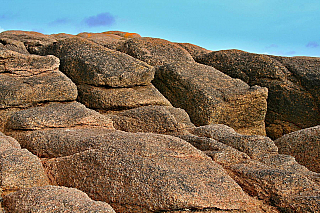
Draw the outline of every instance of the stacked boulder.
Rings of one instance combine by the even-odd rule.
[[[238,50],[223,50],[204,54],[196,59],[199,62],[211,66],[234,78],[238,78],[249,84],[250,86],[257,85],[269,88],[268,107],[266,118],[266,128],[268,135],[274,139],[278,138],[285,134],[305,128],[315,126],[320,124],[320,107],[319,102],[320,86],[320,59],[309,57],[288,57],[272,56],[250,53]]]
[[[153,83],[166,98],[176,107],[183,108],[189,115],[193,123],[198,126],[219,123],[227,124],[235,129],[240,133],[265,135],[265,129],[264,122],[266,111],[267,89],[256,86],[251,87],[244,82],[240,80],[233,79],[214,68],[196,63],[190,53],[181,46],[188,47],[187,45],[173,43],[162,39],[150,38],[133,38],[125,42],[119,50],[156,67],[156,73]],[[206,52],[203,49],[189,46],[193,55],[199,55],[201,51]]]
[[[294,157],[280,153],[273,140],[265,136],[264,120],[266,111],[267,88],[251,86],[241,80],[232,78],[212,67],[194,62],[210,52],[196,45],[172,43],[162,39],[144,38],[136,34],[114,31],[97,34],[83,33],[76,36],[67,34],[45,35],[31,32],[9,31],[0,34],[0,128],[5,134],[0,133],[0,169],[2,206],[6,212],[147,212],[174,212],[178,213],[195,212],[318,212],[320,208],[320,174],[309,170],[295,161]],[[317,145],[317,132],[312,129],[305,132]],[[285,144],[281,140],[277,144]]]

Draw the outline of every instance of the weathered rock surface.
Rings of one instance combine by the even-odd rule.
[[[55,42],[56,42],[56,40],[53,36],[47,35],[45,35],[41,33],[29,31],[16,31],[12,30],[14,31],[5,31],[1,33],[0,34],[0,39],[9,39],[18,41],[22,42],[25,46],[29,53],[42,55],[44,51],[45,48]]]
[[[318,212],[320,205],[319,193],[320,187],[320,174],[309,171],[307,168],[297,163],[292,156],[279,154],[277,152],[277,148],[269,138],[260,136],[247,136],[238,134],[232,128],[219,124],[194,128],[191,132],[199,136],[189,135],[180,137],[186,140],[199,149],[202,150],[216,162],[220,164],[227,170],[229,175],[250,195],[264,201],[268,204],[276,207],[282,212]]]
[[[320,88],[320,58],[318,57],[287,57],[273,56],[269,56],[274,58],[284,65],[299,81],[301,83],[301,87],[306,89],[307,91],[311,93],[314,99],[318,106],[318,111],[320,108],[320,92],[319,94]]]
[[[124,43],[126,39],[118,35],[105,32],[103,33],[81,33],[76,36],[78,36],[82,37],[96,43],[106,47],[110,49],[116,50]]]
[[[88,109],[84,105],[77,102],[70,102],[68,103],[50,103],[43,106],[35,107],[23,110],[13,113],[11,117],[7,120],[6,129],[9,130],[33,130],[49,128],[78,127],[88,126],[99,127],[105,127],[113,130],[112,121],[105,116],[93,110]]]
[[[74,37],[67,39],[61,40],[47,48],[46,54],[51,54],[57,56],[61,62],[60,69],[77,84],[86,84],[98,86],[117,87],[128,87],[140,85],[146,85],[150,83],[154,76],[154,69],[145,63],[127,55],[104,47],[88,40],[78,37]]]
[[[95,136],[95,140],[107,142],[101,147],[65,157],[49,159],[43,163],[57,184],[77,188],[85,192],[93,199],[108,202],[118,212],[150,212],[180,209],[196,209],[211,208],[224,210],[235,209],[249,209],[255,206],[253,200],[244,193],[223,170],[219,165],[210,160],[207,156],[184,141],[174,137],[143,133],[128,133],[118,131],[107,134]]]
[[[299,163],[305,166],[309,169],[315,172],[320,173],[320,126],[317,126],[305,129],[294,132],[285,135],[275,140],[275,144],[279,147],[279,152],[285,154],[294,156]]]
[[[2,38],[0,34],[0,48],[5,49],[6,49],[21,53],[22,54],[29,54],[29,53],[26,48],[23,42],[7,38]]]
[[[121,110],[134,108],[142,106],[153,105],[171,106],[171,103],[151,84],[145,86],[138,86],[127,88],[109,88],[99,87],[88,85],[78,85],[79,96],[78,100],[89,108],[105,110]]]
[[[9,149],[19,149],[21,148],[20,145],[17,140],[9,136],[4,135],[1,131],[0,134],[0,152],[2,152]]]
[[[44,187],[37,187],[19,190],[4,197],[4,207],[7,212],[36,212],[40,213],[55,212],[69,212],[80,213],[105,212],[116,213],[109,204],[102,202],[98,201],[94,201],[91,199],[84,193],[79,190],[71,188],[54,186],[46,186]]]
[[[153,83],[166,98],[176,107],[185,109],[188,113],[192,122],[196,125],[204,125],[218,123],[222,123],[230,126],[240,133],[265,135],[264,121],[267,105],[267,89],[259,87],[250,87],[244,82],[238,79],[234,79],[217,70],[212,67],[191,62],[177,62],[158,67]]]
[[[180,135],[187,134],[187,129],[195,126],[192,124],[188,115],[184,110],[172,107],[160,106],[145,106],[141,107],[116,113],[114,115],[110,115],[112,120],[115,128],[116,129],[128,132],[145,132],[163,134],[176,135]]]
[[[232,177],[242,186],[242,188],[251,195],[263,200],[264,200],[273,205],[278,206],[281,212],[318,212],[320,209],[320,186],[307,177],[295,172],[284,170],[270,167],[257,161],[250,160],[246,163],[232,165],[230,170],[236,175]]]
[[[224,167],[228,167],[230,165],[238,163],[241,163],[250,158],[247,154],[236,149],[232,147],[218,141],[214,139],[206,137],[201,137],[193,135],[182,135],[184,136],[179,136],[179,137],[188,142],[198,149],[202,151],[216,162],[224,166]]]
[[[196,45],[188,43],[176,43],[179,45],[183,48],[187,50],[196,61],[197,61],[198,58],[205,54],[212,52],[212,51],[206,49]]]
[[[104,135],[110,133],[112,130],[106,128],[92,127],[84,127],[82,128],[57,128],[40,130],[30,131],[20,131],[12,132],[11,135],[18,140],[22,147],[27,148],[31,152],[36,155],[43,158],[49,158],[62,157],[71,155],[91,149],[96,148],[104,147],[104,143],[108,143],[108,140],[99,140],[99,135]]]
[[[225,50],[208,53],[197,59],[197,61],[214,67],[232,77],[241,79],[250,85],[260,85],[269,89],[268,106],[268,111],[266,117],[267,131],[269,136],[274,139],[290,132],[320,124],[319,102],[320,86],[320,77],[319,72],[320,62],[319,58],[307,58],[295,57],[291,58],[285,57],[276,57],[250,53],[238,50]]]
[[[125,42],[121,48],[121,51],[136,58],[149,64],[153,66],[159,65],[163,65],[167,63],[172,63],[178,61],[185,61],[194,62],[193,58],[187,51],[177,44],[170,42],[166,40],[155,38],[144,37],[140,38],[136,38],[130,39]]]
[[[53,56],[45,56],[27,55],[7,50],[0,50],[0,108],[4,108],[25,106],[29,106],[33,104],[50,101],[66,101],[75,100],[77,96],[77,89],[75,84],[71,80],[58,70],[59,66],[59,59]]]
[[[25,149],[14,148],[12,149],[8,149],[0,152],[0,183],[1,193],[7,194],[11,192],[22,188],[26,188],[38,186],[42,186],[49,185],[49,181],[39,158],[31,153]]]
[[[225,125],[220,124],[208,125],[195,128],[189,131],[198,136],[211,138],[230,146],[249,155],[252,158],[259,158],[261,155],[273,153],[277,153],[278,149],[277,147],[271,139],[267,137],[256,135],[242,135],[238,133],[233,129]]]

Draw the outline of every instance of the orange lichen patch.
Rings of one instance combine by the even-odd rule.
[[[139,34],[135,33],[125,33],[124,37],[127,38],[132,38],[141,37]]]
[[[124,38],[134,38],[141,37],[140,35],[136,33],[132,33],[119,31],[106,31],[108,32],[103,32],[103,34],[112,34],[120,36]]]

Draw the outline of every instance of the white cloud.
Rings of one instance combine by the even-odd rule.
[[[3,27],[2,29],[0,25],[0,34],[3,30],[4,31]]]

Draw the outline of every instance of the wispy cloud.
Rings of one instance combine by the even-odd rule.
[[[278,48],[279,46],[275,44],[272,44],[266,47],[267,49],[274,48]]]
[[[114,24],[115,22],[115,17],[109,13],[107,12],[105,13],[101,13],[95,16],[91,16],[87,18],[84,20],[87,26],[91,27],[106,26],[110,26]]]
[[[308,48],[316,48],[320,46],[319,43],[312,41],[313,42],[309,42],[306,46]]]
[[[0,32],[3,32],[4,30],[0,25]]]
[[[53,21],[48,24],[50,26],[54,26],[67,24],[71,21],[69,19],[65,18],[60,18],[62,19],[57,19]]]
[[[8,18],[7,17],[6,15],[0,15],[0,20],[4,20]]]

